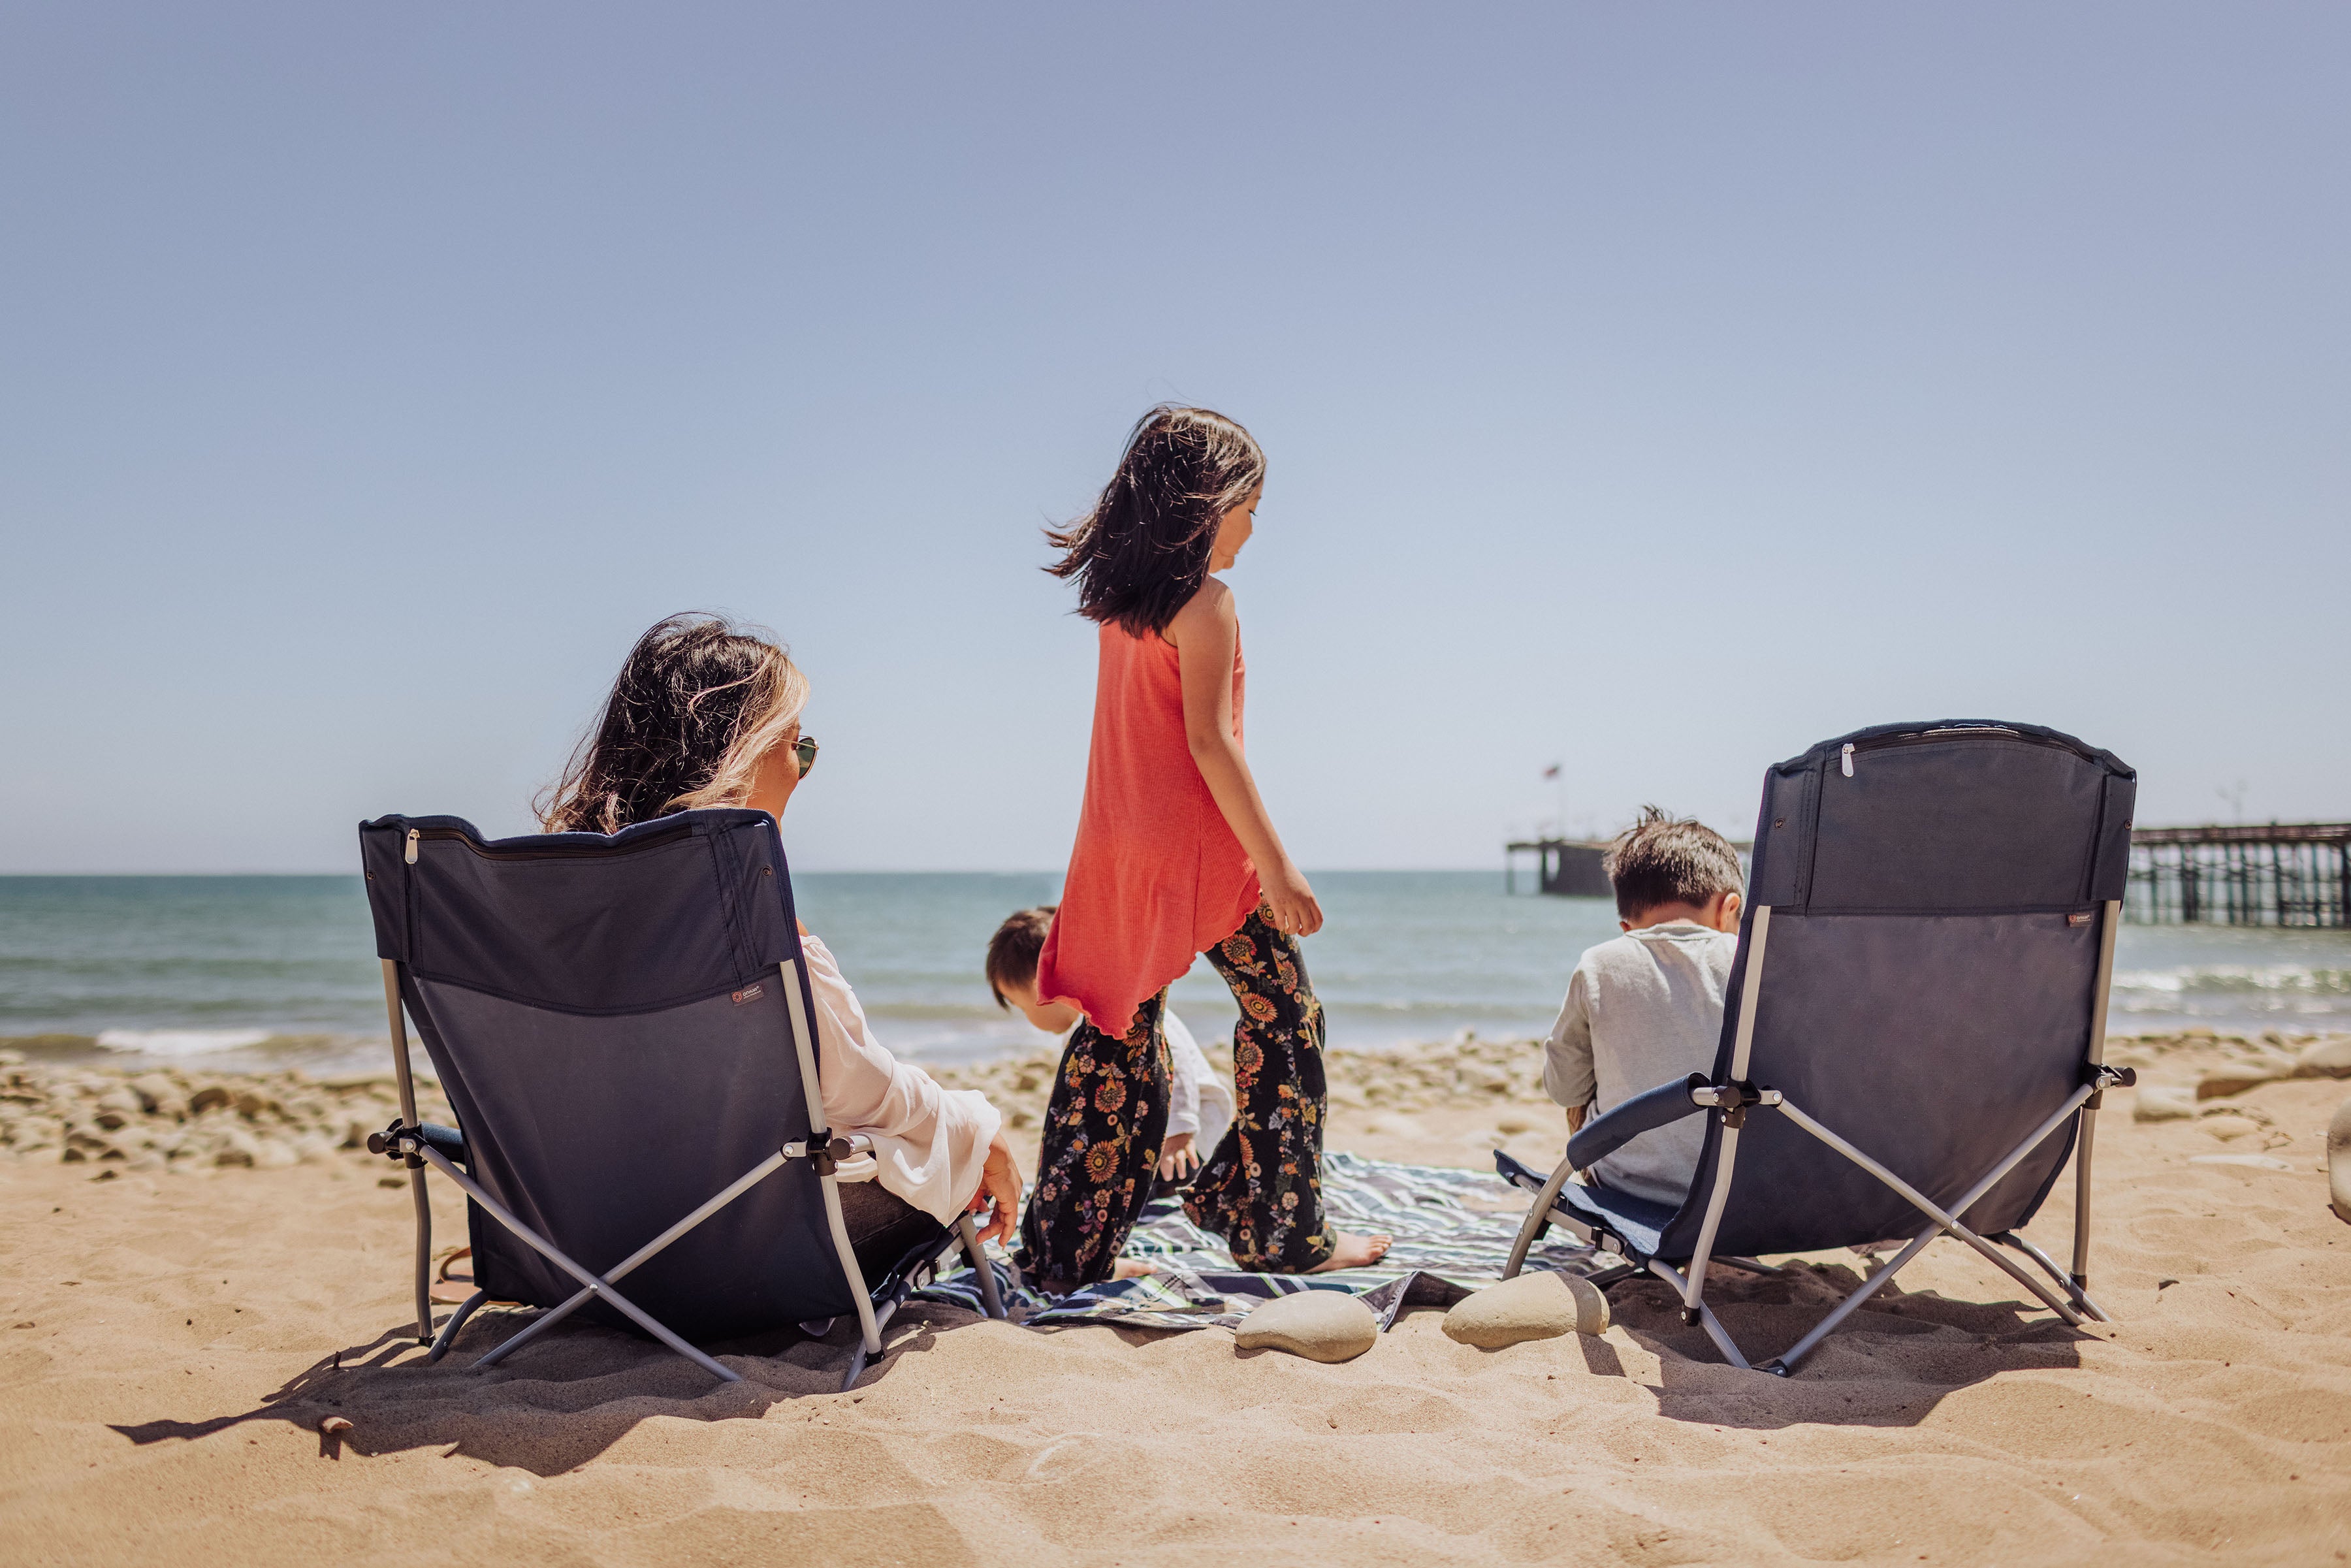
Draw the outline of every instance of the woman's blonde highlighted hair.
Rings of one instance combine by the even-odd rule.
[[[760,758],[797,723],[810,695],[807,679],[772,637],[708,613],[681,613],[665,618],[645,632],[632,648],[591,731],[576,749],[562,776],[535,804],[544,831],[612,833],[637,822],[698,807],[737,804],[747,799]]]

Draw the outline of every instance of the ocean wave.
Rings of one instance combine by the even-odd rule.
[[[100,1031],[95,1038],[96,1046],[106,1051],[161,1057],[191,1057],[250,1049],[272,1040],[274,1031],[257,1029],[163,1029],[151,1030],[110,1029]]]
[[[2113,980],[2116,992],[2152,992],[2170,997],[2202,995],[2256,995],[2321,998],[2351,997],[2351,970],[2281,966],[2213,966],[2117,973]]]

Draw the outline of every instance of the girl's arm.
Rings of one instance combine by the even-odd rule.
[[[1231,693],[1238,636],[1237,611],[1230,590],[1212,577],[1172,620],[1164,634],[1178,650],[1186,731],[1190,753],[1224,818],[1258,870],[1261,889],[1278,931],[1299,936],[1312,935],[1324,920],[1310,884],[1287,854],[1270,821],[1232,728]]]

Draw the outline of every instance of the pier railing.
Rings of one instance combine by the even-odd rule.
[[[2314,928],[2346,928],[2351,925],[2351,822],[2134,829],[2125,919],[2138,924],[2197,923]]]

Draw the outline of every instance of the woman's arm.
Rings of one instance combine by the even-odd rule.
[[[1233,728],[1231,702],[1232,676],[1238,640],[1238,615],[1229,589],[1211,577],[1169,623],[1165,635],[1178,650],[1186,731],[1190,753],[1222,814],[1255,866],[1277,930],[1303,936],[1320,929],[1324,918],[1310,884],[1285,851],[1266,810]]]
[[[1021,1186],[999,1113],[977,1091],[946,1091],[919,1068],[899,1061],[872,1038],[857,998],[820,939],[802,938],[816,1008],[816,1032],[826,1121],[836,1130],[872,1136],[880,1185],[948,1226],[960,1213],[990,1202],[995,1209],[986,1231],[992,1239],[1008,1236],[1017,1215]]]

